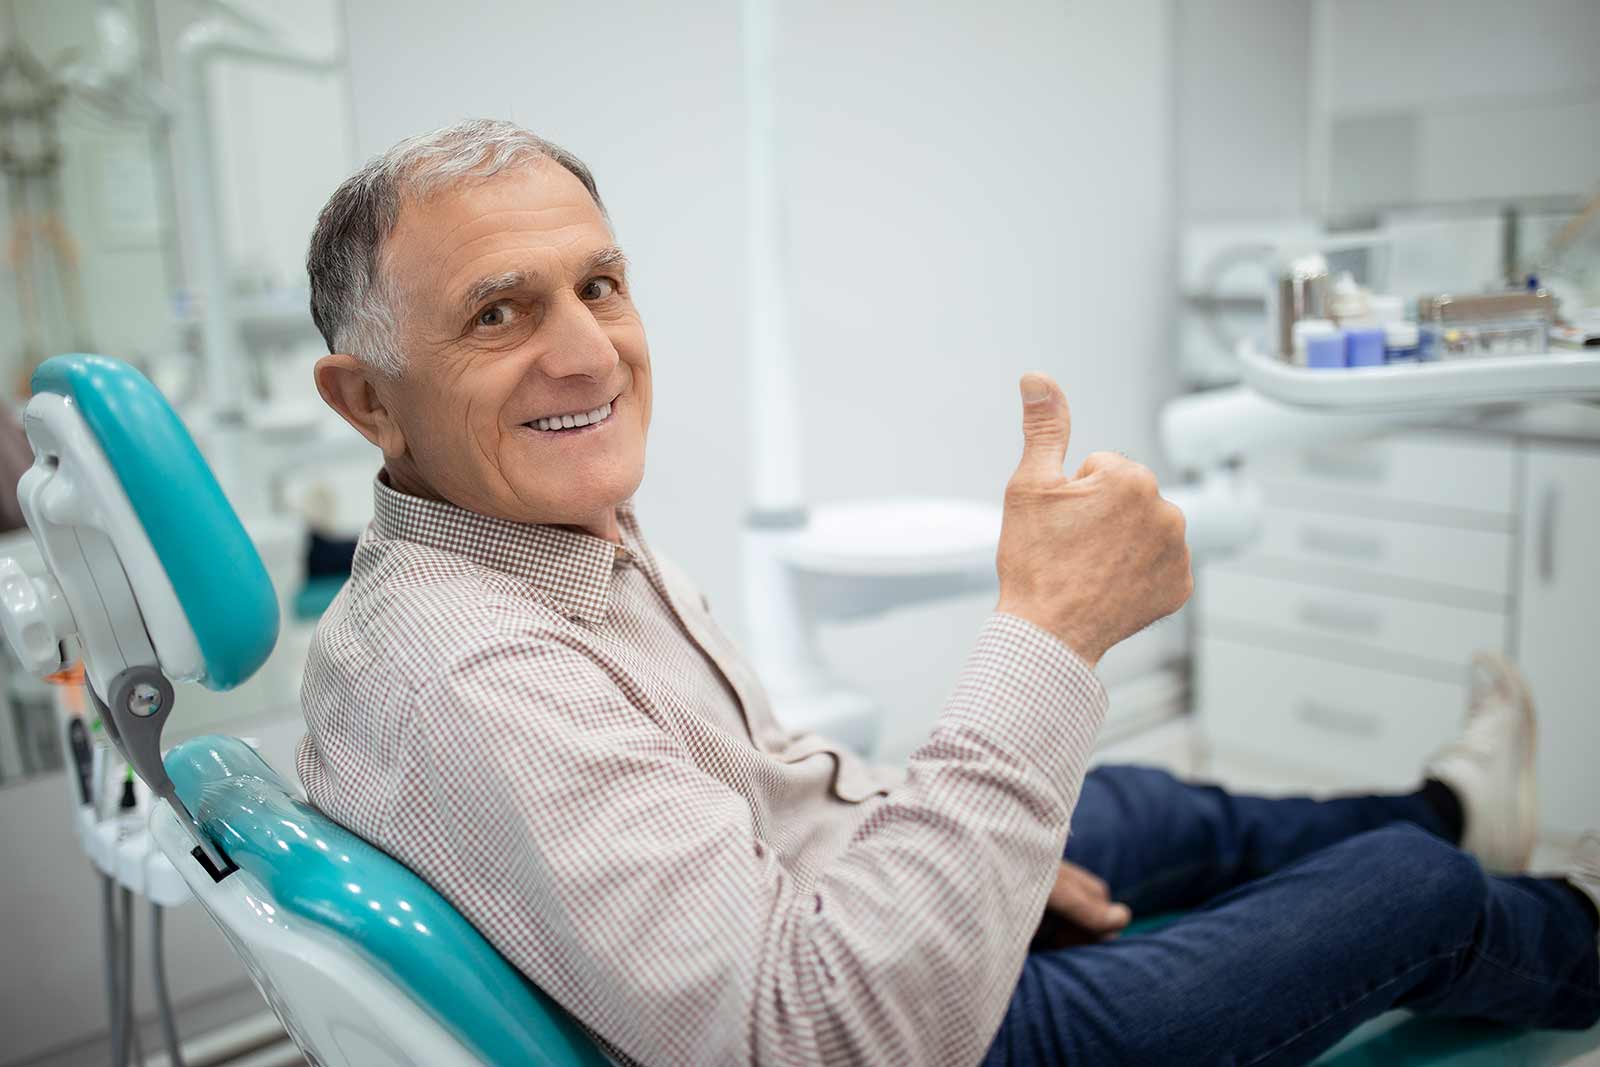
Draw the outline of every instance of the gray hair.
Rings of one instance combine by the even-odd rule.
[[[573,154],[511,122],[478,118],[407,139],[372,160],[340,185],[321,211],[306,255],[312,317],[331,352],[348,352],[390,377],[403,372],[394,288],[380,269],[385,243],[392,234],[405,203],[423,201],[441,191],[469,181],[483,181],[510,168],[550,158],[578,178],[602,212],[606,212],[589,168]]]

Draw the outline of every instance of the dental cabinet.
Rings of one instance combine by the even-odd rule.
[[[1600,748],[1600,652],[1592,638],[1600,591],[1600,435],[1561,439],[1506,431],[1420,431],[1317,451],[1287,451],[1248,463],[1265,501],[1260,537],[1242,553],[1204,565],[1197,575],[1196,709],[1200,735],[1215,758],[1272,766],[1313,788],[1412,789],[1426,757],[1460,730],[1471,654],[1480,648],[1503,652],[1520,664],[1533,692],[1540,725],[1539,782],[1543,830],[1558,837],[1576,836],[1600,809],[1600,778],[1593,770]]]
[[[1519,561],[1520,584],[1516,618],[1517,658],[1531,685],[1540,719],[1540,803],[1545,825],[1560,833],[1575,834],[1593,826],[1600,807],[1600,644],[1596,640],[1596,613],[1600,603],[1600,448],[1578,448],[1549,444],[1525,449],[1521,504],[1523,531]]]

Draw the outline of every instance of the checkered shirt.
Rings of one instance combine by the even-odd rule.
[[[986,622],[949,702],[904,769],[872,766],[822,737],[780,727],[757,680],[689,582],[644,542],[630,504],[619,509],[621,545],[565,528],[513,523],[400,493],[378,482],[375,516],[358,545],[351,578],[316,630],[302,693],[309,731],[299,747],[298,768],[313,803],[426,878],[519,969],[623,1059],[644,1064],[976,1064],[988,1047],[1006,1009],[1056,870],[1106,696],[1094,673],[1056,638],[1017,617],[997,613]]]

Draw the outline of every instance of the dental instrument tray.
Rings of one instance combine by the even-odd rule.
[[[1326,369],[1301,367],[1269,356],[1250,346],[1240,346],[1239,357],[1244,382],[1263,396],[1283,403],[1329,411],[1411,410],[1593,398],[1600,398],[1600,353],[1593,350],[1555,350],[1540,354]]]

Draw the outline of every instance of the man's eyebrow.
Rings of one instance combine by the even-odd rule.
[[[610,246],[593,253],[586,262],[583,273],[587,274],[596,270],[614,268],[620,271],[625,271],[628,265],[627,257],[618,246]]]
[[[469,287],[463,298],[463,305],[470,311],[497,294],[525,287],[534,277],[530,272],[519,270],[512,270],[484,277],[478,280]]]
[[[531,272],[520,270],[511,270],[487,276],[476,281],[466,291],[462,303],[470,311],[496,295],[528,286],[537,277]],[[625,272],[628,264],[627,257],[619,247],[609,246],[593,253],[585,260],[580,273],[586,275],[597,270],[612,269]]]

